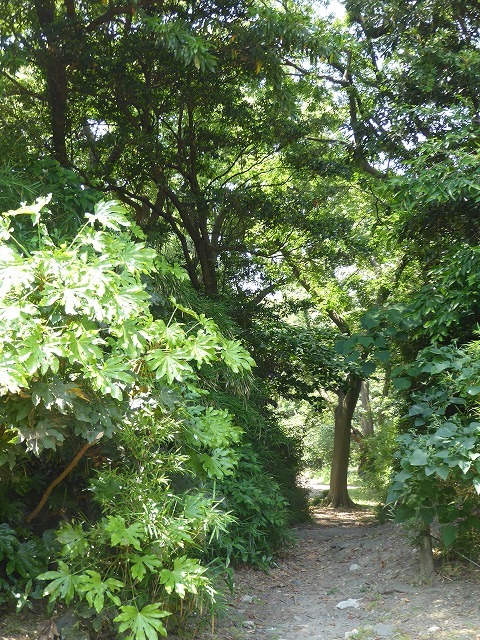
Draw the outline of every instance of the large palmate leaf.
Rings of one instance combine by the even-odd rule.
[[[113,620],[120,623],[119,630],[122,633],[128,630],[131,632],[126,636],[129,640],[158,640],[158,633],[162,636],[166,636],[167,632],[161,620],[162,619],[172,614],[162,609],[160,602],[143,607],[140,611],[135,607],[130,605],[120,607],[122,613]]]
[[[70,574],[70,569],[65,562],[59,561],[57,571],[48,571],[37,576],[37,580],[48,580],[52,581],[44,588],[44,596],[50,595],[50,603],[60,599],[64,600],[68,604],[72,601],[78,589],[81,585],[81,576]]]

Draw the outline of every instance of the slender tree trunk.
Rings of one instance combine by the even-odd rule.
[[[427,578],[431,578],[434,574],[435,571],[430,527],[425,524],[420,533],[419,544],[420,566],[421,575]]]
[[[364,436],[368,436],[373,434],[374,432],[373,415],[370,402],[369,387],[369,380],[363,380],[361,384],[360,395],[361,402],[363,411],[361,419],[361,429]]]
[[[335,508],[340,507],[353,508],[354,504],[348,493],[348,469],[350,453],[350,445],[352,418],[359,397],[362,380],[357,376],[350,374],[347,380],[347,390],[342,389],[338,390],[338,403],[334,411],[335,423],[333,456],[330,480],[330,489],[327,498],[329,504]]]

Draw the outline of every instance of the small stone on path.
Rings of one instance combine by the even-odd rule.
[[[360,570],[360,565],[353,563],[355,564],[351,564],[349,568],[349,571],[354,572]]]
[[[252,603],[254,599],[254,597],[249,595],[246,595],[242,597],[240,601],[246,603]]]
[[[242,626],[243,628],[252,630],[255,629],[255,623],[251,620],[246,620],[242,622]]]
[[[374,625],[373,624],[372,629],[378,637],[390,637],[394,635],[395,631],[393,626],[388,624],[380,623],[378,624]]]
[[[336,606],[336,608],[342,609],[351,608],[356,608],[356,609],[360,607],[359,601],[356,599],[347,599],[347,600],[339,602]]]

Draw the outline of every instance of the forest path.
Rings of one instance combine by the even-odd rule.
[[[214,637],[218,640],[328,640],[392,638],[396,640],[413,640],[432,638],[446,640],[480,640],[480,572],[471,566],[441,567],[432,582],[422,583],[418,571],[418,554],[413,550],[402,529],[393,523],[377,524],[372,514],[364,511],[344,512],[319,507],[314,513],[314,523],[295,529],[297,544],[278,559],[278,566],[267,573],[247,568],[236,571],[236,592],[218,623]],[[338,608],[343,601],[345,608]]]

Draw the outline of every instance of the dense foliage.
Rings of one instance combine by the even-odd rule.
[[[438,522],[444,547],[476,539],[480,486],[479,377],[479,161],[478,157],[480,20],[478,2],[345,0],[345,18],[326,17],[315,3],[200,0],[186,3],[76,1],[21,2],[5,0],[0,17],[0,91],[2,98],[0,195],[0,293],[0,599],[20,606],[44,593],[53,607],[66,602],[98,633],[152,640],[205,604],[214,609],[215,580],[239,560],[266,567],[288,538],[287,525],[307,515],[305,497],[296,485],[304,436],[312,466],[331,466],[329,501],[334,506],[351,506],[347,481],[352,436],[361,474],[402,521],[412,521],[425,539]]]
[[[23,599],[32,588],[32,578],[50,581],[44,591],[52,601],[85,602],[83,617],[92,617],[98,631],[104,621],[113,618],[135,638],[166,632],[161,619],[177,610],[176,598],[198,605],[205,599],[213,602],[215,592],[200,558],[208,556],[208,541],[214,541],[219,555],[253,561],[271,547],[257,548],[256,541],[284,535],[284,503],[254,455],[240,448],[242,433],[226,410],[209,405],[209,393],[202,388],[198,370],[219,361],[238,375],[255,364],[238,340],[222,337],[214,321],[172,301],[169,319],[152,318],[148,283],[156,273],[177,273],[152,250],[129,236],[130,223],[119,204],[100,202],[71,241],[56,245],[41,221],[42,202],[7,213],[2,219],[1,271],[2,275],[2,470],[2,515],[17,523],[17,532],[2,524],[2,544],[7,560],[3,594]],[[23,542],[22,511],[33,508],[32,500],[40,500],[25,520],[41,530],[49,520],[55,522],[54,506],[67,520],[56,533],[56,544],[49,548],[35,537]],[[241,506],[227,497],[236,492],[222,483],[238,466],[245,471],[235,491],[264,492],[264,506],[254,500]],[[90,462],[71,485],[68,497],[54,496],[53,490],[88,453]],[[245,534],[243,523],[225,538],[235,518],[250,519],[256,529]],[[56,556],[58,568],[38,574],[50,554]],[[82,517],[73,502],[82,502]],[[246,475],[249,462],[252,468],[250,481]],[[23,577],[26,591],[17,589]]]

